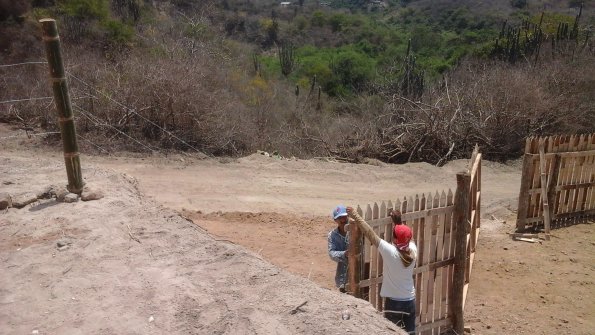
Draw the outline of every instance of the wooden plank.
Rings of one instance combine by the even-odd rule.
[[[383,278],[384,277],[378,277],[376,278],[372,278],[364,279],[360,280],[359,284],[361,288],[364,288],[369,287],[372,285],[376,285],[382,282]]]
[[[377,277],[377,259],[379,256],[377,249],[377,247],[370,243],[369,251],[370,255],[370,259],[369,274],[368,278],[372,279]],[[376,284],[372,284],[369,289],[368,301],[376,308],[377,286]],[[372,220],[378,219],[379,209],[377,203],[374,203],[372,206],[370,215]],[[373,228],[375,233],[378,233],[377,228]]]
[[[416,267],[421,269],[416,273],[414,269],[414,278],[416,293],[416,309],[417,313],[416,317],[417,323],[421,323],[421,302],[422,280],[423,277],[421,267],[423,266],[419,260],[423,254],[422,246],[424,226],[426,221],[424,217],[420,217],[417,221],[417,226],[414,226],[415,242],[418,249],[418,253],[416,263]],[[422,196],[419,207],[420,212],[426,212],[428,204],[428,200],[423,193]],[[429,198],[431,198],[431,194],[429,194]],[[431,201],[430,206],[431,208]]]
[[[422,285],[422,296],[421,315],[422,313],[421,321],[425,323],[432,320],[432,318],[430,305],[432,305],[431,300],[433,297],[433,271],[429,271],[422,274],[423,276],[421,285]],[[433,216],[426,218],[424,226],[424,238],[422,246],[423,250],[423,257],[419,259],[422,261],[422,265],[429,264],[431,260],[433,232]],[[432,208],[437,207],[438,193],[432,198]],[[428,206],[431,204],[428,201]]]
[[[521,232],[525,230],[525,220],[527,219],[528,209],[530,198],[529,192],[530,186],[530,176],[532,164],[531,163],[531,157],[528,153],[523,156],[523,162],[521,176],[521,181],[517,214],[516,231]],[[527,139],[526,151],[529,146],[528,142],[529,140]]]
[[[592,188],[587,189],[587,198],[586,202],[587,204],[585,209],[594,209],[595,207],[595,187],[590,187]],[[592,157],[590,157],[589,162],[590,160],[589,165],[587,173],[587,180],[590,181],[595,181],[595,156]],[[595,140],[595,136],[593,136],[594,141]]]
[[[435,308],[434,304],[435,296],[436,277],[436,273],[435,269],[430,269],[428,273],[429,273],[427,285],[428,285],[428,297],[427,301],[428,305],[428,320],[434,320],[435,318],[434,312]],[[431,237],[430,244],[429,257],[428,264],[436,262],[437,250],[437,242],[440,219],[440,215],[434,215],[431,219],[432,222],[431,227]],[[441,196],[437,191],[434,197],[433,208],[440,208],[440,202]]]
[[[557,194],[556,187],[557,187],[560,164],[559,155],[554,155],[551,159],[551,164],[550,173],[548,178],[547,191],[548,204],[550,205],[550,209],[551,215],[555,215],[557,212]]]
[[[452,326],[452,320],[449,318],[443,318],[443,319],[432,321],[434,322],[422,324],[416,327],[416,332],[423,332],[434,329],[443,327],[447,328]]]
[[[540,208],[541,206],[540,201],[541,193],[537,193],[531,200],[530,209],[530,215],[527,217],[536,217],[540,216]],[[532,178],[532,184],[531,189],[537,189],[540,187],[539,168],[539,161],[533,161],[534,164]]]
[[[414,275],[421,273],[430,271],[449,266],[454,264],[455,258],[451,257],[449,258],[431,263],[418,267],[417,266],[414,270]]]
[[[434,320],[441,319],[444,311],[445,307],[442,303],[442,296],[444,293],[442,290],[442,286],[443,282],[442,279],[443,273],[442,269],[435,270],[435,278],[434,282],[435,288],[434,311]],[[444,234],[445,219],[444,215],[438,215],[438,229],[436,237],[436,251],[435,262],[439,262],[444,260]],[[441,206],[446,206],[446,193],[442,191],[441,202]]]
[[[413,272],[414,275],[438,269],[447,267],[454,264],[455,260],[454,256],[446,259],[427,264],[420,267],[416,267]],[[370,286],[370,283],[378,284],[382,282],[383,276],[378,276],[378,277],[360,280],[360,287]]]
[[[547,176],[545,156],[544,142],[541,142],[539,146],[540,156],[541,157],[540,162],[541,193],[541,197],[543,206],[543,212],[544,222],[545,228],[546,240],[550,240],[550,233],[551,217],[550,219],[551,214],[548,202],[547,191]]]
[[[480,153],[477,158],[479,162],[477,170],[476,187],[477,196],[476,194],[476,204],[477,218],[476,227],[478,230],[481,225],[481,189],[482,167],[482,154]]]
[[[395,202],[393,209],[394,208],[398,210],[401,210],[402,206],[400,201],[398,198]]]
[[[410,221],[435,215],[450,214],[453,210],[453,206],[452,204],[447,207],[426,209],[417,211],[418,212],[413,212],[402,214],[402,219],[404,223],[408,223]],[[392,222],[390,218],[386,217],[388,218],[383,218],[375,220],[370,220],[369,225],[373,227],[374,226],[383,225]]]
[[[574,185],[577,181],[578,173],[578,161],[581,157],[573,157],[572,160],[571,169],[569,179],[569,183],[570,185]],[[578,189],[574,188],[573,188],[569,190],[569,201],[567,209],[568,213],[573,212],[576,207],[576,203],[578,194]]]
[[[552,187],[552,190],[558,192],[564,190],[568,190],[587,189],[595,186],[595,182],[588,182],[580,183],[582,182],[578,182],[574,184],[563,185]],[[532,190],[528,193],[534,194],[541,193],[541,189],[534,189],[536,190]],[[413,214],[415,213],[410,213]]]
[[[562,213],[553,215],[551,219],[554,220],[566,219],[571,218],[577,216],[584,216],[586,217],[595,215],[595,209],[589,209],[589,210],[574,212],[576,213]],[[536,218],[531,218],[526,220],[527,225],[528,224],[540,222],[542,221],[542,218],[538,217]]]
[[[407,199],[405,196],[401,205],[401,210],[402,214],[403,214],[407,213],[408,203]]]
[[[587,166],[586,157],[582,157],[577,159],[577,175],[575,180],[575,184],[583,184],[586,180],[586,172]],[[577,211],[584,210],[586,192],[588,188],[577,188],[576,193],[576,199],[572,210],[573,212]]]

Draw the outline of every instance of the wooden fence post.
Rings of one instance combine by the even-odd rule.
[[[469,173],[462,172],[457,174],[457,187],[455,195],[453,218],[456,226],[455,247],[455,259],[453,281],[452,315],[453,321],[453,330],[458,334],[463,334],[464,330],[464,313],[463,309],[464,301],[465,270],[466,266],[467,246],[467,236],[469,229],[469,211],[470,207],[469,200],[469,190],[471,178]]]
[[[359,284],[360,283],[361,265],[360,259],[361,255],[361,238],[362,236],[359,227],[355,224],[349,224],[349,232],[348,261],[349,291],[354,297],[361,298],[361,292]]]
[[[54,96],[54,100],[58,115],[59,124],[63,143],[64,157],[68,180],[68,184],[67,188],[70,192],[80,194],[84,185],[81,172],[79,153],[73,116],[64,69],[60,45],[60,40],[55,19],[43,19],[39,21],[42,27],[44,41],[50,74],[50,79]]]

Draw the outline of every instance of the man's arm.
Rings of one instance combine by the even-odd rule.
[[[331,259],[336,262],[345,262],[347,261],[347,257],[346,251],[337,250],[338,248],[334,242],[331,233],[329,233],[328,238],[328,252]]]
[[[374,246],[378,247],[380,243],[380,238],[373,230],[369,225],[352,207],[347,207],[347,212],[354,221],[358,226],[363,233],[370,241]]]

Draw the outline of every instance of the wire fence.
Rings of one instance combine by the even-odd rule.
[[[66,75],[86,87],[92,92],[101,96],[111,103],[123,109],[127,113],[132,113],[170,137],[188,148],[202,154],[200,150],[175,134],[146,117],[141,114],[136,110],[114,99],[108,94],[98,89],[93,85],[66,70]],[[72,105],[77,112],[96,126],[110,129],[114,131],[118,134],[137,144],[153,153],[159,152],[159,149],[151,146],[110,124],[96,115],[90,112],[81,106],[74,103]],[[54,98],[50,96],[40,96],[42,97],[14,98],[0,101],[0,105],[12,104],[35,101],[48,100],[53,100]],[[0,69],[11,68],[30,65],[47,65],[48,63],[44,61],[32,61],[10,64],[0,64]],[[76,135],[83,140],[103,152],[109,153],[109,151],[79,134]],[[90,93],[85,95],[70,98],[74,101],[82,99],[91,98],[97,99],[98,97]],[[38,133],[35,135],[45,135],[58,133],[60,132],[48,132],[44,133]],[[17,137],[23,134],[10,136],[5,138]]]

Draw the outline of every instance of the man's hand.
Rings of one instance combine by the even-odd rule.
[[[354,219],[354,221],[359,227],[362,231],[365,236],[370,240],[373,245],[378,246],[380,242],[380,236],[376,235],[372,228],[368,224],[368,223],[364,221],[354,209],[353,207],[346,207],[346,210],[349,216]]]

